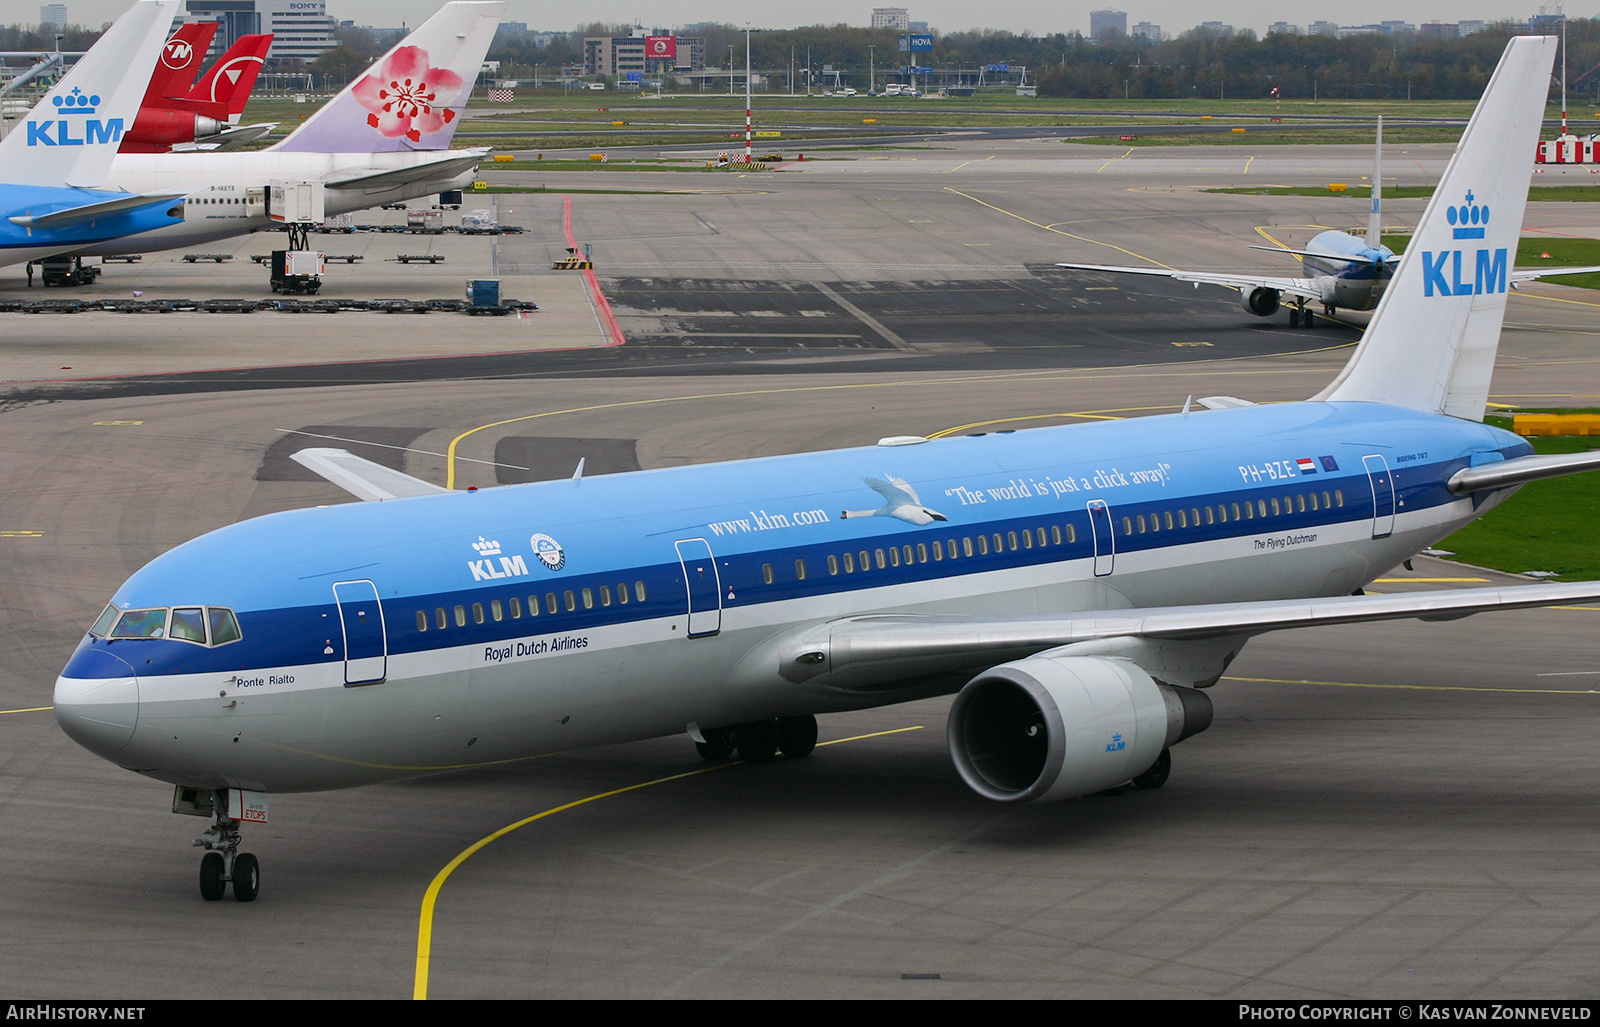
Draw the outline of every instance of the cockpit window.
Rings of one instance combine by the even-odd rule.
[[[211,645],[218,646],[237,641],[242,637],[234,612],[230,609],[210,607],[207,611],[211,630]]]
[[[168,638],[205,644],[206,640],[204,613],[200,608],[179,608],[173,610]]]
[[[166,609],[156,609],[132,610],[124,612],[109,636],[114,639],[159,639],[165,637]]]
[[[168,638],[200,645],[214,647],[238,641],[243,637],[233,610],[216,607],[183,607],[171,609],[159,608],[122,611],[111,604],[90,629],[90,635],[111,640],[158,639]]]
[[[91,628],[90,634],[104,639],[121,612],[113,604],[109,604]]]

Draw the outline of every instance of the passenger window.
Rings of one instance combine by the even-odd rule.
[[[594,605],[594,597],[592,588],[585,587],[581,590],[582,594],[583,607],[587,610],[592,609]]]
[[[1002,546],[1002,535],[997,531],[992,537],[994,550],[997,554],[1003,551]]]
[[[1060,525],[1052,525],[1050,530],[1053,544],[1057,545],[1061,545],[1063,541],[1063,535]],[[1071,530],[1069,525],[1067,530]]]
[[[565,608],[568,612],[572,612],[576,610],[576,598],[573,590],[566,590],[564,593]]]
[[[902,553],[903,563],[909,566],[913,561],[912,547],[908,543],[902,547]]]
[[[1333,505],[1331,501],[1330,494],[1326,491],[1321,493],[1322,499],[1322,504],[1324,509],[1331,509]]]
[[[1025,529],[1021,535],[1024,549],[1032,549],[1034,544],[1032,531]]]
[[[977,537],[979,555],[988,555],[989,548],[988,543],[988,537],[984,534]]]
[[[969,558],[974,555],[973,541],[971,537],[963,537],[962,542],[962,549],[964,556]]]
[[[853,555],[849,552],[844,552],[843,557],[844,571],[848,574],[853,574],[855,569]]]
[[[958,558],[958,544],[956,539],[952,538],[946,542],[949,559],[953,560]]]
[[[540,601],[538,595],[529,595],[527,607],[529,617],[537,617],[540,613]]]
[[[932,544],[932,557],[935,562],[942,562],[944,558],[944,546],[937,541]],[[953,557],[953,547],[954,543],[952,541],[952,559]]]
[[[520,597],[513,596],[509,600],[509,606],[511,619],[520,619],[522,615]]]
[[[612,602],[611,589],[607,586],[601,586],[599,590],[600,603],[602,607],[609,607]]]
[[[445,609],[441,607],[436,609],[435,614],[435,619],[437,628],[443,631],[447,626],[447,615]]]
[[[1169,510],[1163,512],[1164,526],[1166,530],[1172,530],[1175,525],[1173,513]]]
[[[1211,525],[1215,523],[1215,508],[1209,506],[1205,508],[1205,522],[1207,525]],[[1198,526],[1198,518],[1196,523]]]
[[[1310,508],[1313,512],[1319,510],[1318,495],[1314,492],[1310,494]]]
[[[456,627],[464,627],[466,624],[466,612],[464,606],[457,604],[454,608],[454,619]]]
[[[620,583],[617,587],[617,596],[620,604],[627,604],[629,601],[629,595],[626,583]]]
[[[1139,533],[1145,533],[1147,530],[1145,515],[1141,514],[1137,516],[1138,529]]]
[[[828,574],[836,576],[840,571],[838,558],[834,555],[830,554],[827,559]]]
[[[894,567],[900,566],[901,561],[899,548],[895,547],[890,547],[888,551],[889,561],[890,565]],[[881,568],[882,551],[880,551],[880,566]]]
[[[546,609],[548,613],[553,614],[558,613],[558,600],[556,594],[552,592],[546,594]]]
[[[1016,531],[1009,531],[1007,537],[1010,551],[1015,552],[1019,550],[1019,543],[1018,536]]]
[[[1334,494],[1335,506],[1343,508],[1345,501],[1341,490],[1335,490]]]
[[[416,616],[417,631],[420,633],[428,631],[428,619],[425,611],[417,610]]]
[[[646,598],[646,589],[645,584],[641,581],[636,581],[634,584],[635,599],[640,602],[644,602]]]
[[[864,549],[858,553],[858,560],[861,571],[865,572],[869,570],[871,566],[869,554]]]
[[[886,565],[886,555],[884,550],[880,548],[875,551],[877,569],[885,569]]]
[[[1130,517],[1126,516],[1123,517],[1124,535],[1132,535],[1133,533],[1132,521]]]
[[[1271,500],[1271,513],[1274,517],[1280,515],[1279,501],[1277,497],[1273,497]]]
[[[204,644],[206,640],[204,615],[200,608],[180,608],[173,611],[169,633],[170,638]]]
[[[474,625],[482,625],[485,621],[485,614],[482,602],[473,603],[472,612]]]
[[[773,567],[769,564],[763,564],[761,572],[763,583],[769,585],[773,583],[774,579]]]
[[[924,564],[929,561],[929,555],[927,546],[924,542],[917,545],[917,562]]]
[[[491,618],[496,622],[501,622],[504,618],[504,609],[501,600],[492,600],[490,607]]]
[[[795,562],[795,571],[797,580],[804,581],[807,576],[807,571],[804,559],[797,559]]]
[[[1075,525],[1069,523],[1066,527],[1067,541],[1070,543],[1076,543],[1076,534]]]

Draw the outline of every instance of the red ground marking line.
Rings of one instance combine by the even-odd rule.
[[[626,341],[610,305],[603,292],[592,268],[586,268],[583,272],[593,300],[604,324],[612,338],[611,346],[623,346]],[[564,196],[563,229],[569,246],[576,257],[578,245],[571,228],[571,214],[572,202],[570,196]]]

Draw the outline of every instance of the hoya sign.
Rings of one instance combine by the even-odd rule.
[[[105,119],[88,118],[71,122],[65,119],[25,122],[27,133],[26,143],[28,147],[41,146],[67,146],[109,144],[119,144],[124,133],[124,121],[120,118]],[[81,128],[80,132],[74,134],[74,128]]]

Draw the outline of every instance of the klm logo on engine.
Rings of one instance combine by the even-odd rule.
[[[1507,292],[1508,249],[1500,248],[1492,251],[1487,249],[1432,251],[1422,251],[1425,297],[1475,295]],[[1469,190],[1462,205],[1446,207],[1446,218],[1452,226],[1452,235],[1455,240],[1483,239],[1491,214],[1488,204],[1475,204],[1473,193]]]

